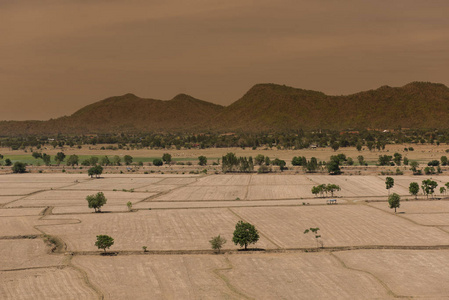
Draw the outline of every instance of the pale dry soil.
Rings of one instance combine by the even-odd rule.
[[[406,298],[449,298],[447,266],[449,262],[449,200],[425,200],[421,194],[419,200],[402,201],[397,213],[388,208],[385,176],[263,175],[236,175],[106,174],[100,179],[92,179],[83,174],[26,174],[22,175],[0,175],[0,299],[384,299],[397,297]],[[259,243],[248,247],[259,251],[241,252],[232,242],[234,227],[240,219],[254,224],[260,234]],[[311,187],[324,183],[335,183],[343,188],[334,195],[338,205],[326,205],[331,195],[323,198],[312,196]],[[117,256],[102,256],[94,244],[98,234],[109,234],[116,242],[108,251],[116,252]],[[396,184],[392,190],[408,200],[408,184],[413,181],[423,181],[424,177],[394,176]],[[86,196],[102,191],[109,200],[100,214],[87,207]],[[219,234],[228,240],[223,249],[225,254],[213,254],[208,240]],[[312,233],[304,234],[304,229],[317,226],[324,248],[315,253],[319,245]],[[438,179],[441,186],[449,177],[441,175]],[[44,235],[49,235],[60,247],[51,244]],[[129,212],[126,204],[130,200],[134,209]],[[142,246],[146,246],[149,252],[143,252]]]

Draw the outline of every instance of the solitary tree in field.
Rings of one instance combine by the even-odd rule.
[[[103,167],[99,165],[95,165],[97,166],[94,166],[88,169],[88,175],[92,178],[94,174],[97,179],[100,175],[101,175],[103,171]]]
[[[171,154],[167,153],[164,153],[162,157],[162,159],[166,164],[170,164],[172,160],[172,158]]]
[[[13,173],[25,173],[26,171],[26,167],[25,163],[19,162],[15,162],[12,168]]]
[[[123,158],[124,161],[126,165],[128,165],[132,164],[133,160],[133,157],[129,155],[125,155]]]
[[[153,165],[156,166],[161,166],[163,165],[163,161],[161,159],[157,158],[153,160]]]
[[[207,158],[204,156],[199,156],[198,158],[199,162],[199,166],[200,165],[202,166],[207,165]]]
[[[209,241],[213,250],[217,250],[219,254],[220,252],[220,251],[223,246],[227,241],[227,240],[219,235],[215,237],[214,237]]]
[[[391,177],[386,177],[386,181],[385,182],[387,191],[388,189],[388,194],[390,193],[390,189],[394,186],[394,179]]]
[[[420,190],[419,184],[416,182],[411,182],[409,188],[409,192],[410,194],[415,196],[415,199],[417,199],[417,195],[419,192],[419,188]]]
[[[235,230],[233,234],[233,241],[235,245],[239,244],[241,247],[244,246],[246,251],[247,249],[248,244],[254,244],[259,240],[259,236],[258,232],[252,224],[241,221],[239,221],[236,225]]]
[[[440,187],[440,194],[446,194],[446,188],[444,187]]]
[[[55,161],[56,161],[58,165],[62,162],[63,162],[66,156],[63,152],[58,152],[55,157]]]
[[[388,200],[390,208],[394,208],[396,214],[396,209],[400,207],[400,196],[398,194],[394,193],[388,197]]]
[[[310,228],[305,230],[304,233],[305,234],[306,234],[310,232],[311,232],[315,234],[315,239],[317,243],[317,246],[318,248],[320,243],[323,248],[323,246],[322,241],[318,239],[321,238],[321,235],[318,234],[318,231],[321,229],[317,227],[315,228]]]
[[[88,195],[86,198],[88,205],[89,208],[94,208],[95,212],[101,212],[101,208],[105,203],[106,205],[107,200],[103,193],[104,192],[100,192],[95,195]]]
[[[103,249],[106,254],[106,249],[109,249],[114,243],[114,239],[111,237],[107,235],[97,235],[97,240],[94,245],[98,247],[98,249]]]
[[[132,202],[130,201],[128,201],[127,204],[128,211],[132,211]]]

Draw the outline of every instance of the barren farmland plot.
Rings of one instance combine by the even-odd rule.
[[[352,269],[362,270],[371,273],[385,283],[396,295],[404,297],[447,298],[449,294],[449,285],[447,281],[449,277],[449,251],[445,250],[422,250],[418,251],[414,250],[358,250],[356,251],[336,252],[335,255],[342,259],[347,266]]]
[[[8,217],[27,216],[36,216],[40,214],[43,210],[43,208],[1,208],[0,211],[0,217]]]
[[[64,258],[63,256],[55,255],[49,255],[49,247],[44,243],[42,239],[10,239],[6,240],[0,240],[0,271],[15,269],[19,269],[54,266],[61,265]]]
[[[98,296],[93,289],[87,286],[83,279],[82,275],[76,270],[69,268],[59,269],[61,268],[47,268],[45,269],[36,269],[0,272],[0,299],[64,299],[98,299]]]
[[[254,225],[271,240],[279,246],[288,248],[317,246],[312,235],[303,234],[304,230],[311,227],[319,227],[321,236],[325,246],[405,245],[440,245],[449,244],[448,235],[435,228],[420,226],[406,220],[363,205],[335,205],[329,206],[277,207],[231,208],[241,217]]]
[[[46,191],[34,194],[8,204],[7,207],[35,207],[58,206],[74,206],[72,207],[80,206],[87,207],[86,196],[102,191],[100,190],[90,190],[86,191],[74,190],[69,191],[65,190],[53,190],[51,191]],[[107,202],[103,209],[107,210],[109,206],[115,206],[122,205],[126,209],[126,204],[129,200],[133,203],[140,201],[153,195],[156,193],[145,193],[114,191],[104,191],[104,194],[107,199]]]
[[[0,217],[0,237],[13,236],[27,235],[31,235],[40,234],[40,232],[32,227],[38,224],[39,217],[31,216],[19,216],[17,217]]]
[[[160,201],[197,201],[208,200],[213,201],[228,200],[245,199],[247,187],[242,185],[230,186],[219,185],[215,186],[203,186],[194,185],[188,186],[177,189],[166,194],[156,198],[155,200]]]
[[[78,256],[73,259],[73,263],[86,271],[93,283],[101,289],[106,299],[235,299],[242,299],[239,295],[227,288],[226,283],[213,271],[228,268],[222,256],[203,255],[199,256],[193,255],[184,256],[178,255],[161,256],[157,255],[147,256],[139,255],[135,256],[102,257],[96,256]]]
[[[72,190],[72,189],[85,190],[117,190],[119,191],[125,189],[127,190],[136,189],[156,183],[164,179],[163,178],[155,177],[147,177],[149,178],[141,177],[136,177],[134,178],[125,176],[119,177],[113,177],[109,175],[105,175],[104,177],[97,179],[93,179],[79,183],[75,185],[65,188]]]
[[[61,225],[50,225],[40,227],[44,232],[61,237],[66,243],[69,251],[92,251],[97,250],[93,243],[97,234],[106,234],[114,237],[115,243],[112,250],[140,250],[143,246],[147,246],[149,250],[187,250],[210,249],[209,241],[211,237],[220,234],[231,242],[235,225],[239,219],[227,209],[196,209],[194,210],[166,210],[142,211],[130,213],[96,214],[64,216],[48,216],[46,220],[60,219]],[[256,246],[263,248],[273,248],[273,244],[262,238]],[[230,242],[224,247],[228,249],[235,249],[236,247]],[[73,224],[64,225],[64,219]]]
[[[449,213],[449,201],[443,200],[428,200],[416,201],[401,201],[400,206],[397,210],[397,212],[404,213],[406,217],[410,214],[424,214],[429,213],[427,214],[442,213]],[[369,203],[369,205],[389,212],[394,212],[394,209],[390,209],[387,202],[378,202],[374,203]]]
[[[327,253],[302,253],[300,254],[255,255],[250,256],[244,255],[230,255],[229,260],[232,268],[223,272],[230,282],[234,286],[244,294],[254,299],[369,299],[390,298],[380,283],[373,277],[365,273],[357,272],[346,269],[337,260]]]

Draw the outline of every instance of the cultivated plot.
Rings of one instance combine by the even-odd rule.
[[[199,256],[193,255],[184,256],[178,255],[161,256],[157,255],[138,255],[134,256],[101,257],[95,256],[75,256],[72,262],[86,271],[91,281],[103,291],[106,299],[242,299],[237,294],[227,287],[225,282],[216,274],[217,270],[228,268],[222,256],[203,255]]]
[[[335,194],[340,196],[347,197],[380,196],[384,196],[387,197],[388,193],[385,183],[385,179],[380,177],[374,176],[340,176],[318,175],[311,175],[307,177],[314,181],[317,185],[320,184],[336,184],[340,186],[341,190]],[[408,194],[408,190],[398,186],[394,186],[389,192],[395,192],[399,194]]]
[[[251,175],[212,175],[210,176],[202,177],[197,180],[193,185],[204,186],[237,186],[242,185],[240,186],[245,186],[249,184],[251,179]]]
[[[307,177],[302,175],[279,175],[263,174],[251,175],[250,185],[264,185],[262,186],[271,185],[281,185],[285,186],[286,185],[316,185],[313,181]]]
[[[236,208],[231,209],[243,218],[253,224],[272,241],[281,247],[293,248],[298,247],[316,247],[314,235],[309,234],[303,234],[304,230],[311,227],[319,227],[321,236],[325,246],[404,245],[440,245],[449,244],[448,235],[437,228],[419,226],[405,219],[362,205],[328,205],[324,206],[286,207],[270,207]]]
[[[351,268],[371,273],[385,283],[396,295],[400,296],[434,298],[444,297],[445,299],[449,294],[449,286],[446,279],[449,278],[449,252],[445,250],[358,250],[356,251],[335,252],[335,255],[341,258],[348,267]]]
[[[54,190],[52,191],[46,191],[31,195],[17,201],[8,204],[7,207],[34,207],[57,206],[87,206],[86,196],[94,194],[102,190],[89,190],[85,191],[75,190]],[[114,191],[102,191],[107,199],[107,204],[103,207],[107,210],[109,206],[125,205],[129,200],[133,203],[140,201],[155,194],[156,193],[146,193]]]
[[[27,216],[36,216],[40,214],[43,210],[43,208],[1,208],[0,211],[0,217],[8,217]]]
[[[0,240],[0,271],[19,269],[43,267],[62,265],[63,256],[53,255],[49,255],[49,247],[40,239],[7,239],[5,240]]]
[[[219,234],[229,241],[224,248],[233,249],[238,248],[231,242],[232,235],[239,218],[226,209],[197,209],[193,210],[166,210],[140,211],[132,213],[92,214],[57,216],[47,216],[46,221],[58,220],[61,225],[49,225],[38,227],[47,233],[64,239],[70,251],[91,251],[98,250],[94,245],[96,235],[105,234],[112,236],[116,241],[111,250],[141,250],[143,246],[147,246],[149,250],[187,250],[210,249],[209,239]],[[274,248],[266,239],[262,238],[256,245],[261,248]],[[64,225],[64,222],[74,223]]]
[[[274,200],[279,199],[299,199],[316,197],[310,192],[313,185],[261,185],[259,186],[249,186],[248,191],[247,200],[266,200],[270,199]]]
[[[100,178],[96,179],[92,179],[66,188],[66,189],[81,190],[117,190],[119,191],[125,189],[127,190],[136,189],[161,181],[164,178],[150,177],[134,177],[136,178],[128,177],[110,177],[105,175]]]
[[[183,187],[170,192],[154,199],[158,201],[200,201],[209,200],[213,201],[228,200],[245,199],[247,191],[247,187],[239,185],[233,186],[225,186],[221,185],[213,186],[195,186],[191,185],[189,186]]]
[[[98,299],[98,295],[89,287],[85,283],[81,273],[71,268],[47,268],[43,269],[36,269],[0,272],[0,299],[45,299]]]
[[[250,256],[242,255],[229,255],[230,266],[229,270],[225,270],[221,273],[226,276],[232,285],[244,294],[254,299],[381,299],[389,298],[387,292],[375,278],[366,273],[356,272],[347,269],[331,255],[326,253],[300,253],[294,254],[259,255],[255,254]]]
[[[414,214],[404,215],[404,217],[417,223],[422,225],[441,226],[449,226],[449,213],[434,213],[432,214]]]
[[[400,201],[400,207],[396,210],[407,215],[411,214],[442,213],[449,213],[449,201],[439,200],[426,200],[422,201]],[[394,212],[394,209],[390,209],[387,202],[375,202],[367,204],[369,205],[389,212]]]
[[[39,217],[35,216],[19,216],[17,217],[0,217],[0,237],[12,236],[29,235],[33,235],[40,234],[40,232],[32,227],[38,223]]]

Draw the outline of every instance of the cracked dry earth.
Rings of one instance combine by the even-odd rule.
[[[416,201],[407,195],[408,185],[416,178],[399,176],[392,191],[400,194],[403,200],[397,214],[388,208],[384,176],[263,175],[106,175],[99,179],[91,179],[84,175],[62,174],[0,175],[0,299],[330,299],[449,298],[449,200],[428,200],[421,196]],[[232,233],[238,220],[250,222],[260,231],[260,241],[245,253],[232,243]],[[326,205],[326,199],[313,197],[310,187],[323,183],[336,183],[343,189],[336,194],[338,205]],[[103,191],[108,201],[102,209],[103,213],[93,213],[87,206],[85,196]],[[105,256],[93,245],[98,234],[106,234],[115,238],[115,244],[108,251],[114,255]],[[221,255],[210,251],[209,239],[219,234],[227,240]],[[324,248],[318,248],[314,236],[302,233],[309,227],[319,227]],[[128,212],[127,201],[132,201],[133,210]]]

